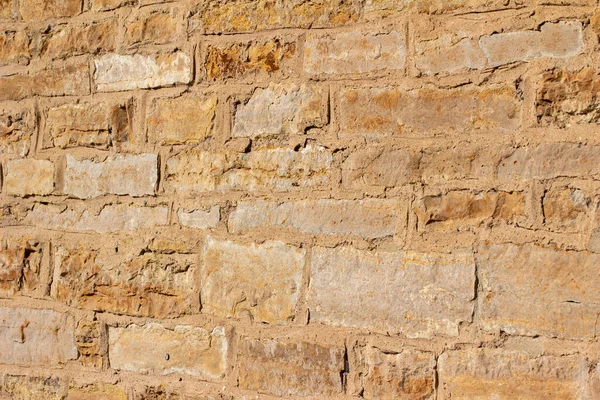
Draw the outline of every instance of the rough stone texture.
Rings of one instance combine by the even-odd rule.
[[[8,31],[0,31],[0,65],[15,64],[28,64],[32,56],[33,50],[33,38],[25,31]]]
[[[21,106],[5,104],[0,106],[0,155],[16,155],[20,157],[24,157],[29,153],[31,146],[31,137],[35,134],[36,124],[35,115],[33,110],[26,106]]]
[[[600,10],[596,0],[0,0],[0,400],[194,400],[355,399],[468,400],[600,399],[600,290],[600,130]]]
[[[139,17],[135,20],[126,24],[125,29],[124,43],[128,46],[148,43],[161,44],[167,43],[176,39],[182,20],[172,13],[157,12]]]
[[[111,254],[107,251],[99,251],[87,248],[76,249],[59,247],[54,250],[54,276],[51,293],[53,298],[70,306],[97,311],[107,311],[119,314],[165,318],[191,313],[194,289],[195,256],[174,254],[157,254],[149,252],[134,256]],[[121,243],[120,253],[125,252]],[[138,249],[137,254],[142,253],[142,249]]]
[[[72,317],[65,314],[46,309],[8,308],[0,306],[0,363],[11,364],[49,366],[57,366],[77,357],[77,349],[74,342],[74,333],[75,325]]]
[[[163,225],[167,225],[169,208],[165,206],[145,207],[134,205],[123,204],[107,205],[98,212],[85,210],[83,211],[68,207],[48,204],[37,204],[26,216],[23,220],[24,224],[43,228],[73,231],[91,231],[102,233],[124,231],[131,231]]]
[[[82,0],[21,0],[19,3],[19,15],[26,21],[38,21],[48,19],[74,16],[78,14],[82,11]]]
[[[46,195],[52,193],[54,189],[54,176],[55,168],[53,162],[46,160],[24,159],[10,160],[6,165],[6,174],[4,182],[4,193],[14,196],[41,195]]]
[[[228,341],[224,327],[216,327],[211,330],[189,326],[179,326],[169,329],[155,323],[148,323],[143,326],[134,325],[118,328],[109,328],[108,335],[110,364],[114,369],[164,375],[175,373],[189,375],[212,381],[220,381],[227,367],[227,359]]]
[[[400,352],[386,351],[370,346],[368,347],[356,347],[357,388],[362,397],[366,399],[400,399],[404,398],[411,399],[433,399],[435,391],[434,387],[435,377],[435,359],[433,353],[424,352],[407,349]]]
[[[597,266],[600,261],[600,255],[584,252],[564,251],[532,245],[492,244],[481,246],[477,254],[482,291],[479,303],[482,323],[485,328],[491,330],[500,329],[510,334],[529,335],[540,335],[580,340],[593,338],[596,333],[596,323],[600,311],[598,289],[598,275]]]
[[[513,89],[508,87],[498,87],[481,90],[446,90],[424,89],[405,92],[397,88],[388,87],[386,88],[369,88],[347,89],[340,93],[338,101],[340,123],[343,128],[339,132],[340,136],[361,135],[369,137],[377,137],[386,135],[435,134],[465,133],[475,131],[488,131],[508,132],[516,130],[519,126],[520,104]]]
[[[282,323],[293,319],[295,315],[295,308],[298,300],[305,254],[303,250],[278,242],[266,242],[261,245],[247,245],[224,241],[219,241],[209,237],[206,243],[202,265],[201,292],[202,311],[207,313],[225,317],[238,317],[246,315],[255,320],[268,323]]]
[[[310,146],[298,151],[280,148],[263,150],[242,154],[205,152],[193,149],[180,154],[167,160],[165,180],[165,187],[167,191],[183,194],[206,192],[217,190],[245,190],[249,191],[268,190],[280,192],[290,191],[295,187],[312,187],[327,184],[330,180],[331,169],[333,158],[331,152],[323,148]]]
[[[378,186],[393,187],[402,185],[416,180],[418,176],[419,160],[419,156],[413,152],[405,149],[388,149],[381,147],[370,146],[350,154],[345,160],[342,165],[342,182],[345,188],[359,188],[364,185],[369,186]]]
[[[153,109],[147,120],[149,135],[156,142],[169,145],[176,144],[197,143],[213,135],[213,129],[218,99],[214,97],[183,96],[176,98],[162,98],[156,99],[153,103]]]
[[[79,386],[75,385],[69,388],[67,398],[69,400],[96,400],[100,399],[105,400],[128,400],[128,396],[126,390],[116,385],[104,383],[97,383],[95,384],[85,385]]]
[[[95,68],[94,78],[98,91],[117,91],[150,88],[180,84],[186,84],[190,82],[192,77],[192,62],[189,56],[181,52],[169,54],[163,54],[143,55],[139,54],[131,55],[108,54],[94,60]]]
[[[487,221],[496,220],[510,221],[525,214],[525,198],[523,193],[491,192],[474,193],[465,191],[454,191],[442,195],[426,196],[418,200],[414,208],[418,219],[418,223],[421,230],[429,229],[452,230],[469,225],[476,226]]]
[[[88,104],[84,103],[74,104],[67,104],[47,109],[45,123],[47,146],[64,148],[73,147],[89,147],[105,149],[113,145],[129,141],[132,135],[132,129],[131,122],[133,110],[133,105],[131,101],[120,103],[111,103],[103,102]]]
[[[233,233],[243,233],[256,228],[290,227],[311,234],[339,234],[357,236],[371,239],[395,235],[397,228],[397,223],[401,209],[399,201],[371,199],[358,201],[342,200],[325,200],[309,200],[296,202],[280,203],[260,201],[239,203],[234,212],[230,214],[228,223],[229,231]]]
[[[577,356],[531,356],[523,352],[494,349],[475,349],[459,351],[447,351],[440,355],[438,366],[440,386],[443,398],[462,399],[496,399],[500,400],[517,399],[535,399],[572,400],[585,398],[586,368],[584,358]]]
[[[46,376],[35,376],[9,375],[11,374],[0,377],[0,396],[8,396],[0,398],[10,400],[61,400],[64,398],[63,391],[64,383],[59,377]]]
[[[329,27],[345,25],[358,19],[359,12],[358,1],[328,0],[313,1],[301,0],[290,3],[280,0],[275,1],[261,0],[257,2],[252,0],[238,0],[223,2],[219,0],[210,0],[197,15],[192,17],[190,24],[209,33],[221,33],[259,31],[280,28],[288,28]]]
[[[34,240],[28,240],[24,238],[19,240],[9,238],[0,241],[0,297],[4,298],[13,296],[17,294],[22,295],[32,295],[38,287],[40,280],[40,276],[42,253],[42,245]]]
[[[592,68],[585,68],[575,74],[564,70],[555,70],[542,75],[540,88],[537,93],[536,106],[537,121],[543,126],[557,126],[563,128],[578,124],[600,123],[600,75]]]
[[[331,396],[342,392],[342,384],[341,373],[344,369],[344,349],[305,342],[288,343],[271,340],[257,340],[244,338],[238,346],[238,368],[240,372],[239,383],[240,387],[272,394],[278,396],[304,396],[308,395],[325,396]]]
[[[79,161],[67,154],[64,176],[64,193],[79,198],[92,198],[107,194],[126,195],[137,197],[154,194],[158,181],[158,162],[156,154],[127,155],[118,154],[100,162],[84,159]]]
[[[457,40],[449,36],[443,36],[435,40],[417,43],[416,52],[417,56],[415,61],[417,68],[425,74],[430,74],[453,73],[460,71],[480,69],[485,66],[486,60],[483,54],[474,41],[468,38],[464,38]]]
[[[544,220],[544,225],[553,230],[568,232],[577,232],[585,228],[590,220],[592,199],[583,190],[574,188],[556,188],[546,192],[542,201]]]
[[[315,126],[320,127],[328,122],[327,105],[327,92],[319,87],[304,85],[279,85],[271,84],[267,89],[257,89],[247,103],[239,105],[236,111],[233,129],[233,137],[253,137],[274,135],[303,133],[306,128]]]
[[[330,249],[318,247],[312,249],[311,275],[308,302],[312,322],[330,325],[362,328],[387,333],[400,333],[413,338],[426,338],[438,334],[457,336],[460,322],[470,321],[474,306],[473,302],[475,287],[475,265],[472,253],[464,252],[451,255],[408,252],[379,252],[363,251],[345,247]]]
[[[39,96],[85,95],[90,93],[89,76],[89,70],[87,65],[75,66],[59,67],[26,75],[16,75],[0,77],[0,101],[11,100],[21,100],[30,97]]]
[[[547,23],[542,25],[538,31],[509,32],[485,36],[480,39],[479,43],[488,60],[489,66],[494,67],[515,62],[532,60],[545,57],[558,58],[565,58],[575,56],[582,52],[584,47],[581,22],[572,22]]]
[[[575,177],[594,176],[600,174],[600,164],[596,163],[600,155],[600,146],[583,145],[567,143],[549,143],[536,146],[518,148],[499,163],[497,170],[497,175],[500,180],[529,179],[550,179],[560,177]]]
[[[240,78],[259,75],[262,70],[270,76],[278,72],[286,76],[291,74],[291,66],[292,62],[288,61],[297,55],[297,42],[276,39],[266,41],[237,43],[224,45],[208,45],[204,65],[206,76],[209,80],[218,80],[234,78]]]
[[[184,209],[180,209],[177,214],[180,224],[187,227],[197,228],[204,229],[213,228],[217,226],[220,220],[220,206],[212,206],[209,211],[197,210],[189,211]]]
[[[128,5],[135,3],[135,0],[91,0],[91,7],[92,11],[106,11],[115,9],[123,6]]]
[[[98,369],[102,367],[102,357],[103,353],[102,346],[102,325],[98,321],[82,320],[76,325],[75,338],[77,349],[79,353],[79,360],[84,367],[89,367]],[[88,388],[85,392],[81,391],[80,397],[87,393],[91,393]]]
[[[385,70],[401,70],[405,67],[406,49],[402,34],[398,32],[382,33],[378,34],[355,32],[348,32],[333,36],[312,34],[308,36],[304,45],[304,71],[311,74],[343,74],[375,72]]]
[[[114,32],[118,25],[116,19],[110,19],[83,26],[60,25],[47,34],[43,36],[40,52],[43,55],[54,59],[62,57],[90,53],[113,51],[116,45],[116,38]]]

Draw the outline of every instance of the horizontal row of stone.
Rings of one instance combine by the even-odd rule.
[[[389,237],[402,237],[406,229],[406,214],[415,214],[418,232],[450,231],[493,224],[517,224],[521,226],[529,226],[536,215],[543,215],[544,220],[540,229],[557,232],[584,233],[597,228],[600,217],[597,207],[598,199],[587,189],[579,189],[575,185],[565,186],[559,185],[547,189],[540,201],[539,207],[528,206],[528,198],[524,192],[484,191],[458,190],[432,195],[422,195],[410,206],[407,197],[384,199],[373,198],[360,200],[322,199],[287,201],[248,200],[238,202],[230,212],[225,222],[227,230],[234,234],[260,233],[265,228],[271,233],[289,231],[315,235],[339,235],[370,239]],[[18,212],[11,209],[15,204],[7,203],[1,206],[2,214],[0,220],[3,226],[31,226],[47,229],[80,232],[116,233],[169,225],[169,205],[160,203],[153,206],[143,206],[127,203],[103,205],[101,209],[86,210],[79,204],[33,204]],[[221,219],[221,205],[212,203],[202,208],[189,208],[184,204],[176,204],[175,208],[178,226],[202,229],[213,229],[219,226]],[[528,209],[536,210],[532,216]]]
[[[161,8],[148,12],[143,12],[124,23],[123,41],[117,42],[117,19],[105,19],[83,25],[58,25],[53,30],[37,33],[26,31],[0,31],[0,39],[7,44],[0,52],[0,64],[27,63],[38,56],[54,59],[90,53],[118,53],[118,44],[128,47],[146,43],[163,44],[178,40],[185,41],[183,11],[178,8],[167,10]],[[476,70],[536,59],[573,57],[583,52],[584,47],[582,23],[571,21],[541,24],[539,29],[464,38],[456,43],[449,43],[443,38],[435,42],[437,46],[427,43],[417,46],[414,61],[418,71],[427,74],[451,73],[467,70]],[[302,64],[305,73],[314,76],[323,76],[373,73],[406,70],[407,48],[403,32],[397,31],[384,31],[377,33],[356,31],[324,34],[311,32],[305,38]],[[199,76],[211,80],[222,78],[237,78],[249,73],[256,75],[261,70],[271,74],[283,68],[282,75],[291,75],[294,69],[292,60],[298,59],[299,37],[208,45],[198,54]],[[114,55],[101,57],[96,62],[98,91],[110,91],[154,87],[180,83],[188,83],[191,76],[189,59],[180,57],[172,60],[165,55],[153,62],[153,57]],[[119,65],[119,70],[131,67],[128,79],[110,80],[109,62]],[[149,74],[171,74],[171,80],[150,79]],[[158,65],[167,62],[162,69]]]
[[[505,146],[491,146],[472,149],[467,148],[453,149],[447,151],[398,149],[375,146],[355,150],[343,158],[336,158],[335,151],[324,147],[310,145],[302,149],[270,148],[241,153],[232,151],[215,151],[188,149],[167,158],[161,193],[190,196],[209,192],[248,191],[292,192],[303,188],[326,189],[341,187],[348,190],[371,187],[397,187],[413,183],[437,184],[445,181],[463,179],[497,180],[506,183],[525,183],[531,180],[546,180],[564,177],[579,178],[596,178],[600,173],[600,167],[596,161],[600,155],[600,146],[565,143],[549,143],[517,148]],[[104,195],[153,196],[158,195],[159,173],[159,157],[155,154],[116,154],[99,159],[76,157],[66,154],[63,168],[53,161],[33,158],[8,160],[2,166],[4,177],[2,192],[13,196],[46,195],[54,194],[86,199]],[[57,191],[56,184],[60,176],[63,188]]]
[[[236,342],[235,363],[238,373],[237,384],[240,388],[280,396],[330,396],[347,392],[368,399],[378,399],[385,395],[426,399],[435,398],[436,393],[454,398],[513,398],[521,394],[534,398],[565,399],[594,398],[593,383],[598,371],[591,371],[586,357],[578,355],[534,355],[523,351],[486,349],[445,350],[438,357],[434,353],[408,348],[396,351],[355,342],[347,351],[343,345],[325,345],[296,340],[254,339],[240,336]],[[233,331],[222,326],[212,328],[181,325],[171,327],[154,323],[107,326],[108,359],[111,369],[145,374],[162,375],[176,374],[191,376],[201,380],[223,382],[229,370],[228,354],[232,349]],[[69,315],[45,309],[0,308],[0,363],[34,366],[58,366],[78,357],[78,350],[74,342],[75,322]],[[0,393],[16,394],[20,387],[33,384],[37,392],[60,390],[60,380],[20,380],[14,376],[3,376],[0,382]],[[86,398],[127,399],[122,387],[99,385],[71,390]],[[352,383],[349,389],[345,382],[345,378]]]
[[[108,100],[83,99],[43,104],[38,114],[31,103],[0,102],[0,138],[0,153],[22,157],[28,154],[39,129],[41,149],[56,147],[64,148],[85,147],[104,149],[111,148],[133,150],[146,141],[163,145],[197,144],[221,134],[231,124],[231,138],[250,139],[299,134],[313,128],[329,128],[330,123],[338,126],[337,137],[344,139],[359,137],[378,139],[385,137],[421,137],[435,135],[456,135],[466,133],[511,133],[519,130],[523,104],[514,88],[507,86],[494,86],[486,88],[432,89],[403,90],[397,87],[381,87],[345,88],[330,94],[327,86],[310,84],[270,84],[234,99],[235,109],[229,118],[217,119],[219,107],[228,108],[230,104],[220,104],[218,96],[211,93],[174,96],[153,96],[146,110],[141,108],[140,102],[127,95]],[[543,75],[535,97],[536,117],[542,126],[568,127],[573,125],[599,123],[600,117],[597,111],[600,101],[594,94],[600,87],[600,75],[590,68],[572,74],[559,70]],[[44,77],[45,83],[39,83],[35,77],[16,76],[3,78],[17,85],[11,89],[10,84],[4,95],[17,99],[35,92],[41,95],[46,84],[76,86],[78,81],[67,71],[59,77]],[[143,119],[145,133],[134,129],[134,120]],[[335,109],[330,116],[329,108]]]
[[[405,251],[366,251],[344,246],[334,248],[314,247],[308,256],[306,250],[277,241],[247,244],[220,240],[208,237],[201,248],[186,247],[183,243],[155,240],[150,244],[116,240],[114,246],[97,246],[91,243],[53,244],[54,277],[50,279],[41,262],[46,246],[35,240],[8,240],[0,250],[0,258],[5,266],[0,277],[0,296],[10,298],[16,295],[39,297],[49,291],[53,299],[77,308],[137,316],[171,318],[200,312],[224,318],[249,318],[253,321],[274,324],[286,324],[302,318],[299,312],[305,266],[308,257],[310,273],[306,302],[310,315],[310,323],[361,329],[388,334],[400,334],[412,338],[430,338],[436,335],[458,336],[461,324],[474,323],[489,331],[501,330],[511,334],[585,340],[594,338],[600,301],[597,289],[600,255],[588,252],[564,251],[536,245],[480,244],[476,252],[456,251],[452,254]],[[476,301],[479,309],[478,319],[472,320]],[[476,263],[480,289],[476,293]]]

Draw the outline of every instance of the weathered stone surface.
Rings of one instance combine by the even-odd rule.
[[[66,400],[128,400],[127,391],[123,388],[113,384],[101,383],[96,383],[88,385],[71,385],[68,390],[68,394]]]
[[[280,28],[309,28],[341,26],[357,20],[359,15],[359,5],[357,1],[332,0],[312,1],[302,0],[291,3],[281,0],[272,1],[266,0],[235,0],[231,1],[211,0],[190,20],[192,27],[196,27],[209,33],[226,33],[259,31]]]
[[[19,13],[25,21],[38,21],[47,19],[74,16],[82,12],[82,0],[21,0],[19,3]]]
[[[197,210],[190,211],[183,209],[179,209],[177,214],[180,224],[183,226],[195,228],[206,229],[213,228],[217,226],[220,220],[220,207],[217,205],[211,207],[209,211]]]
[[[496,170],[498,165],[502,159],[511,153],[512,149],[501,146],[487,145],[481,144],[475,145],[471,145],[467,143],[460,143],[451,147],[428,147],[423,150],[419,162],[419,172],[421,180],[425,183],[431,185],[446,185],[449,180],[472,180],[481,179],[483,180],[495,178]]]
[[[140,54],[130,55],[108,54],[94,59],[95,67],[94,79],[99,91],[116,91],[151,88],[179,84],[186,84],[190,82],[192,77],[192,61],[189,56],[181,52],[176,52],[171,54],[156,54],[144,56]]]
[[[178,373],[190,375],[213,381],[221,381],[227,368],[227,359],[228,341],[224,327],[215,327],[212,331],[197,327],[187,326],[176,326],[173,330],[154,323],[149,323],[143,326],[131,325],[124,327],[116,328],[110,327],[108,331],[109,361],[113,369],[144,373],[166,375],[174,373]]]
[[[106,205],[98,212],[87,210],[82,211],[63,206],[42,204],[36,204],[31,212],[24,218],[23,224],[50,229],[56,229],[70,231],[91,231],[102,233],[138,230],[168,224],[168,206],[163,205],[151,207],[123,204]]]
[[[54,277],[50,294],[53,298],[70,306],[98,311],[107,311],[112,313],[161,318],[171,318],[192,312],[192,300],[195,290],[193,275],[196,256],[190,255],[144,253],[142,247],[132,254],[119,255],[113,252],[97,250],[90,248],[73,248],[57,247],[54,253]]]
[[[172,41],[177,38],[182,22],[181,18],[172,13],[162,12],[157,12],[139,16],[133,21],[125,24],[124,44],[129,46],[147,43],[160,44],[164,44]]]
[[[556,70],[543,74],[541,78],[541,86],[537,93],[536,106],[537,121],[543,126],[556,126],[564,128],[577,124],[600,124],[600,75],[592,68],[585,68],[575,74],[564,70]]]
[[[270,76],[278,71],[284,75],[292,74],[292,67],[288,60],[296,56],[297,42],[277,39],[263,41],[255,41],[221,45],[208,45],[204,65],[207,79],[212,80],[239,78],[258,75],[262,70]]]
[[[552,230],[568,232],[578,232],[584,230],[590,219],[591,213],[592,199],[583,190],[574,188],[558,188],[549,190],[545,193],[542,202],[544,221],[544,225]]]
[[[393,187],[398,186],[418,180],[419,155],[409,150],[388,148],[370,146],[354,152],[350,154],[342,164],[342,183],[345,187],[352,188],[360,188],[364,185],[371,186],[378,186]]]
[[[436,40],[430,41],[420,42],[416,44],[416,53],[415,62],[416,66],[422,73],[430,75],[445,73],[453,73],[466,70],[480,69],[485,66],[486,60],[483,54],[476,43],[472,39],[465,38],[457,40],[449,36],[442,36]]]
[[[375,347],[368,346],[356,348],[357,352],[356,358],[357,379],[356,386],[360,392],[361,397],[368,399],[420,399],[425,400],[434,398],[435,366],[434,354],[415,350],[407,349],[400,352],[384,351]]]
[[[12,0],[0,0],[0,19],[11,19],[12,17],[12,9],[11,11],[12,5]]]
[[[116,19],[109,19],[82,26],[72,25],[60,25],[54,28],[48,33],[43,35],[41,44],[40,53],[53,59],[89,53],[105,52],[114,50],[116,43],[116,36],[114,33],[118,27]]]
[[[503,33],[480,37],[479,43],[488,60],[489,66],[494,67],[515,62],[533,60],[539,58],[564,58],[576,56],[583,51],[584,47],[582,28],[581,22],[575,21],[563,21],[556,23],[546,23],[541,26],[539,31],[527,31]]]
[[[446,351],[440,355],[438,365],[440,385],[440,394],[442,398],[463,399],[492,399],[496,400],[525,399],[575,400],[584,398],[585,382],[587,375],[585,359],[579,356],[542,356],[532,357],[526,353],[499,349],[473,349],[460,351]]]
[[[311,74],[345,74],[374,72],[388,70],[401,70],[405,68],[406,54],[406,49],[403,36],[400,32],[393,31],[388,33],[380,33],[346,32],[333,35],[327,34],[308,34],[304,47],[304,71]]]
[[[364,15],[367,20],[373,21],[377,21],[384,17],[391,17],[398,16],[398,13],[404,10],[408,7],[411,7],[422,13],[438,14],[443,13],[462,12],[466,13],[471,12],[477,12],[499,10],[505,9],[510,4],[502,0],[453,0],[449,1],[443,0],[367,0],[364,5]]]
[[[0,77],[0,101],[9,100],[21,100],[30,97],[41,96],[85,95],[90,93],[89,76],[89,69],[87,63],[86,65],[59,67],[42,71],[28,75],[16,75]]]
[[[123,6],[132,4],[136,3],[136,0],[91,0],[91,7],[92,11],[106,11],[115,9]]]
[[[31,35],[25,31],[10,31],[0,31],[0,65],[15,64],[28,64],[33,54],[33,41]]]
[[[254,137],[275,135],[304,133],[305,129],[312,126],[321,127],[328,123],[328,111],[327,107],[328,97],[327,91],[315,86],[291,84],[272,84],[265,89],[257,89],[247,103],[238,106],[234,116],[233,137]]]
[[[66,165],[64,173],[64,193],[79,198],[92,198],[107,194],[126,195],[137,197],[147,195],[154,195],[158,180],[158,159],[156,154],[128,155],[118,154],[110,157],[100,162],[86,159],[78,160],[69,155],[66,156]]]
[[[549,143],[536,146],[518,148],[500,162],[497,168],[497,178],[504,180],[529,179],[550,179],[558,177],[577,177],[592,176],[600,174],[600,165],[597,161],[600,156],[600,146],[583,145],[568,143]]]
[[[102,332],[102,324],[98,321],[93,321],[84,319],[79,321],[75,333],[75,340],[79,356],[78,361],[84,366],[99,369],[102,367],[102,360],[103,352],[101,340]]]
[[[243,338],[238,346],[238,356],[239,384],[241,388],[264,392],[279,396],[330,396],[342,393],[343,388],[341,374],[344,369],[344,349],[305,342],[285,343],[272,340],[258,340]]]
[[[202,312],[225,317],[239,317],[247,314],[256,321],[271,323],[281,323],[294,319],[295,309],[299,294],[305,255],[305,251],[277,241],[259,245],[253,244],[248,245],[225,241],[219,241],[209,237],[206,243],[203,262],[201,285],[201,294]]]
[[[522,245],[506,244],[481,245],[477,255],[482,292],[479,298],[481,318],[484,328],[490,330],[500,329],[510,334],[530,335],[540,335],[580,340],[593,338],[596,332],[597,317],[600,312],[600,297],[598,289],[598,266],[600,262],[600,255],[584,252],[564,251],[541,247],[531,244]]]
[[[74,342],[74,322],[71,316],[50,310],[39,310],[23,308],[10,308],[0,307],[0,363],[11,364],[53,366],[62,364],[77,357],[77,349]]]
[[[0,297],[10,297],[17,294],[22,295],[32,295],[39,286],[40,282],[40,277],[42,253],[42,245],[34,240],[29,240],[25,238],[19,239],[14,239],[8,238],[0,241]]]
[[[64,383],[60,378],[50,376],[46,377],[42,376],[6,375],[0,377],[0,398],[8,400],[64,400],[63,390]]]
[[[281,203],[261,201],[249,201],[239,202],[234,212],[230,214],[228,225],[229,231],[233,233],[243,233],[255,228],[289,227],[311,234],[336,234],[351,235],[371,239],[395,235],[397,228],[397,223],[401,209],[399,200],[376,199],[358,200],[335,200],[323,199]]]
[[[46,110],[45,128],[47,135],[47,146],[64,148],[73,147],[91,147],[105,149],[112,145],[117,145],[129,141],[132,135],[133,101],[126,102],[108,103],[107,102],[66,104]]]
[[[339,116],[341,129],[339,136],[361,135],[378,137],[384,135],[439,134],[463,133],[472,131],[499,132],[510,132],[518,129],[521,106],[514,89],[506,86],[485,89],[459,89],[449,90],[425,89],[406,91],[391,87],[383,88],[353,88],[342,90],[338,100]]]
[[[243,154],[233,153],[216,153],[191,149],[167,160],[165,179],[165,189],[170,192],[181,193],[195,193],[219,190],[246,190],[250,191],[267,190],[282,192],[289,191],[296,187],[314,187],[325,185],[331,181],[331,168],[333,160],[332,153],[324,148],[310,146],[298,151],[280,148],[261,150]]]
[[[15,196],[40,195],[47,195],[53,192],[54,188],[54,164],[50,161],[46,160],[26,159],[9,160],[6,164],[6,173],[4,183],[4,193]]]
[[[516,217],[525,215],[525,197],[523,193],[493,192],[484,192],[476,193],[468,191],[452,191],[442,195],[430,196],[424,196],[416,202],[414,209],[418,219],[419,230],[427,229],[452,230],[468,225],[476,226],[487,221],[496,220],[513,221]]]
[[[152,110],[147,119],[147,124],[150,137],[156,142],[169,145],[174,144],[197,143],[213,135],[214,129],[214,123],[218,100],[216,96],[205,97],[199,96],[182,96],[175,98],[159,98],[154,101],[152,105]]]
[[[31,145],[31,137],[35,134],[36,124],[35,114],[33,109],[24,105],[14,104],[4,104],[0,106],[0,155],[17,155],[24,158],[29,152]]]
[[[590,26],[594,32],[598,35],[600,35],[600,10],[597,10],[590,18]]]
[[[470,321],[474,306],[473,302],[475,287],[475,265],[472,253],[464,252],[453,254],[430,254],[411,252],[372,252],[343,247],[332,249],[317,247],[312,250],[311,275],[308,302],[312,322],[338,326],[355,327],[393,334],[401,333],[409,337],[430,337],[436,334],[456,336],[461,322]]]

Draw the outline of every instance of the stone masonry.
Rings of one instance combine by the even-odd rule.
[[[0,0],[0,400],[319,400],[399,399],[416,400],[600,400],[600,0]]]

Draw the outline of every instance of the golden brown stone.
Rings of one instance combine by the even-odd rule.
[[[286,343],[273,340],[256,340],[243,338],[238,346],[238,370],[240,371],[239,382],[240,387],[261,392],[265,392],[278,396],[304,396],[311,395],[325,398],[342,392],[342,384],[341,373],[344,369],[344,350],[340,348],[325,346],[306,342]]]
[[[47,19],[74,16],[82,12],[82,0],[23,0],[19,2],[19,12],[22,18],[27,21],[38,21]]]
[[[111,51],[115,48],[116,36],[114,33],[118,27],[116,19],[110,19],[83,26],[69,25],[61,25],[55,28],[50,32],[43,36],[40,53],[53,59],[60,58],[88,53],[93,53]]]
[[[183,96],[176,98],[158,98],[153,102],[151,112],[148,117],[147,122],[149,137],[158,143],[170,145],[175,144],[197,143],[213,135],[215,117],[217,106],[217,97],[187,96]]]
[[[176,40],[181,24],[180,18],[172,13],[165,13],[157,12],[138,17],[135,21],[130,22],[125,25],[125,34],[124,41],[127,46],[148,43],[159,44],[163,44]]]
[[[5,239],[0,242],[0,297],[11,297],[17,294],[24,295],[32,295],[38,287],[40,282],[40,276],[42,253],[41,245],[36,240],[19,239]]]
[[[231,44],[227,46],[209,45],[204,63],[207,77],[210,80],[214,80],[245,77],[253,73],[257,73],[261,71],[271,74],[281,70],[286,65],[286,60],[292,58],[296,55],[296,43],[277,39],[261,42],[251,42]],[[286,75],[291,71],[285,71]]]
[[[99,311],[108,311],[112,313],[161,318],[174,317],[193,312],[193,293],[197,291],[192,282],[195,260],[195,256],[157,254],[149,252],[138,256],[111,254],[107,248],[102,251],[58,247],[55,252],[55,270],[51,293],[53,298],[70,306]],[[121,252],[125,251],[121,242]],[[125,252],[132,254],[131,250]]]
[[[4,31],[0,33],[0,65],[11,64],[28,64],[33,54],[32,37],[25,31]]]
[[[33,109],[25,105],[14,104],[10,105],[0,105],[0,155],[16,155],[23,157],[28,154],[31,146],[31,138],[35,131],[36,121]]]

